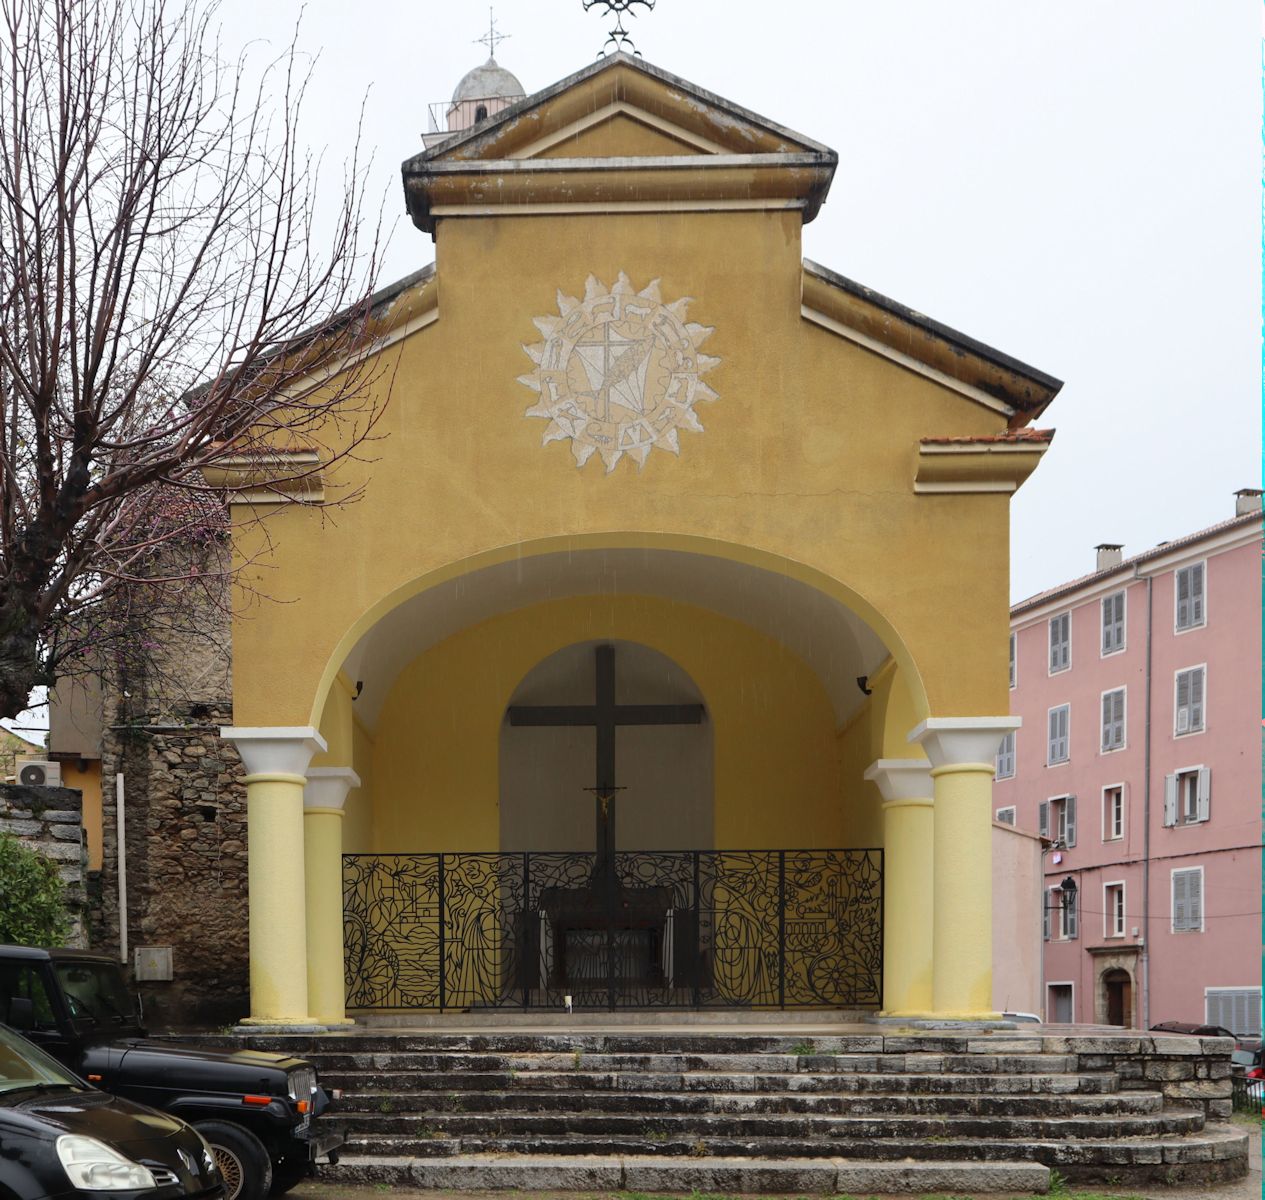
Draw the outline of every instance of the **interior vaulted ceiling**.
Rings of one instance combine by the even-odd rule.
[[[803,660],[820,678],[832,701],[837,721],[842,725],[863,700],[856,677],[873,674],[889,654],[879,637],[847,607],[816,589],[778,573],[712,557],[677,551],[614,549],[530,556],[478,570],[423,591],[395,608],[365,634],[348,655],[343,668],[350,679],[365,683],[356,711],[370,729],[375,727],[387,695],[402,669],[425,650],[465,628],[505,612],[551,600],[588,595],[648,595],[701,607],[745,624],[774,639]]]

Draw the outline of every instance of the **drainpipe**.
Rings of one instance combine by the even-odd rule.
[[[1141,989],[1141,1024],[1143,1031],[1150,1028],[1149,965],[1150,876],[1151,858],[1151,787],[1152,765],[1152,642],[1153,638],[1152,605],[1153,576],[1146,579],[1146,642],[1144,724],[1143,824],[1142,915],[1142,943],[1140,959]]]
[[[116,856],[118,891],[119,933],[119,958],[121,963],[126,964],[128,960],[127,891],[126,868],[126,843],[125,792],[124,775],[120,772],[115,775],[117,849]]]

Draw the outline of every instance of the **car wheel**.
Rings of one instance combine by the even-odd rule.
[[[291,1190],[311,1174],[310,1161],[305,1157],[297,1159],[293,1158],[280,1160],[273,1166],[273,1175],[270,1193],[273,1196],[279,1196]]]
[[[269,1195],[273,1180],[272,1166],[267,1152],[258,1138],[248,1130],[228,1122],[208,1121],[194,1126],[209,1145],[225,1185],[225,1200],[262,1200]]]

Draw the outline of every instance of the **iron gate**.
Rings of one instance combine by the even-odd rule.
[[[563,1008],[568,997],[575,1008],[878,1007],[882,983],[882,849],[618,852],[605,872],[592,853],[449,853],[343,856],[345,961],[349,1009]]]

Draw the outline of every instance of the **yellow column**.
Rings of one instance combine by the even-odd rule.
[[[345,1005],[342,882],[342,821],[347,791],[360,785],[360,779],[351,768],[309,768],[304,799],[304,836],[307,921],[307,956],[308,1006],[315,1017],[323,1026],[355,1024],[346,1018]]]
[[[934,896],[932,1007],[935,1016],[985,1019],[997,1016],[992,1003],[992,785],[996,753],[1003,735],[1020,725],[1020,718],[1008,717],[928,718],[909,733],[909,740],[921,745],[931,762],[934,785]]]
[[[221,736],[234,743],[246,767],[248,848],[249,922],[251,1013],[243,1024],[302,1026],[316,1025],[308,1006],[305,898],[303,801],[307,767],[313,753],[324,748],[324,741],[312,727],[233,727],[221,729]]]
[[[865,778],[876,783],[883,798],[884,834],[884,961],[883,1016],[926,1016],[932,1011],[933,931],[933,854],[934,814],[930,763],[924,759],[879,759],[866,770]]]

